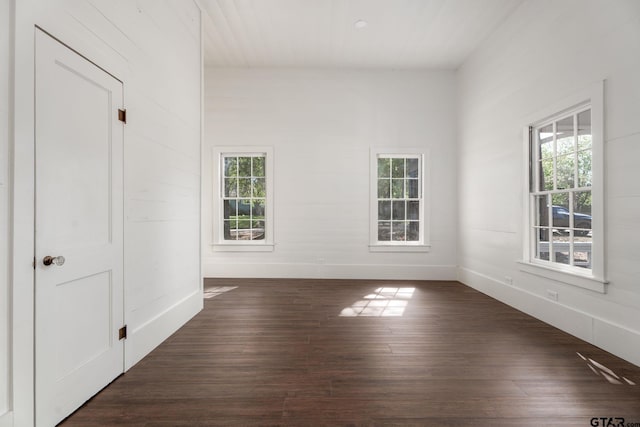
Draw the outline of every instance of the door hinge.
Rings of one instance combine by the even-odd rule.
[[[126,109],[118,109],[118,119],[122,122],[126,124],[127,120],[127,118]]]
[[[126,339],[127,337],[127,325],[125,325],[119,329],[119,340]]]

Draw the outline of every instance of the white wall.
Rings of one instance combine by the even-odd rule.
[[[453,72],[388,72],[363,71],[208,69],[205,74],[204,226],[203,231],[205,276],[266,277],[391,278],[454,279],[455,275],[455,198],[455,85]],[[244,253],[222,253],[212,251],[212,186],[219,181],[211,175],[213,145],[265,145],[274,147],[275,245],[274,252]],[[430,152],[432,185],[430,189],[431,247],[430,253],[369,253],[369,147],[427,147]]]
[[[9,399],[11,383],[9,362],[10,352],[9,342],[10,330],[9,295],[7,263],[9,239],[8,212],[9,198],[9,110],[10,104],[9,87],[11,60],[10,48],[11,32],[11,16],[10,12],[11,2],[7,0],[0,0],[0,427],[2,423],[2,419],[9,410]]]
[[[33,424],[33,254],[33,57],[34,25],[38,25],[124,82],[124,100],[128,115],[124,141],[125,235],[124,253],[125,317],[130,334],[125,344],[125,366],[129,368],[202,308],[200,261],[201,65],[200,11],[196,3],[179,0],[157,1],[49,0],[19,0],[16,7],[16,38],[15,171],[13,292],[14,422],[17,427]]]
[[[633,0],[608,1],[592,0],[526,1],[466,62],[458,72],[460,116],[458,201],[459,205],[459,252],[460,280],[552,324],[640,365],[640,245],[640,182],[637,171],[640,157],[640,109],[640,2]],[[522,204],[524,175],[522,131],[531,115],[596,82],[605,79],[605,171],[606,270],[610,284],[606,295],[529,275],[519,270],[516,261],[522,257],[522,219],[525,214]],[[559,292],[558,303],[546,299],[547,290]],[[513,286],[507,286],[506,276],[513,277]]]

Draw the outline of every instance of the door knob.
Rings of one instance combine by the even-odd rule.
[[[59,256],[53,257],[49,256],[45,256],[43,259],[43,264],[46,266],[50,266],[48,265],[54,264],[58,266],[62,266],[65,262],[66,261],[64,257],[65,256]]]

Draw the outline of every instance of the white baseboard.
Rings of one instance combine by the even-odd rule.
[[[214,263],[203,260],[204,277],[231,278],[235,277],[250,278],[294,278],[327,279],[359,279],[408,280],[456,280],[457,276],[456,266],[450,265],[437,265],[433,266],[417,265],[379,265],[327,264],[280,263],[264,264],[230,264]]]
[[[466,268],[458,268],[458,281],[491,297],[592,344],[605,350],[636,365],[640,366],[640,333],[621,326],[560,303],[547,299],[518,287],[510,286],[496,279]]]
[[[595,345],[608,351],[613,354],[634,364],[640,366],[640,334],[623,327],[604,321],[600,319],[594,318],[593,324],[594,344]]]
[[[13,412],[8,412],[1,415],[0,416],[0,427],[13,427]]]
[[[129,332],[125,345],[125,371],[129,369],[193,317],[203,308],[203,299],[202,292],[198,290],[182,300],[151,320]]]

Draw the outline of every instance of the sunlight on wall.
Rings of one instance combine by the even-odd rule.
[[[339,317],[398,317],[402,316],[415,290],[413,287],[409,288],[384,287],[376,289],[373,293],[367,295],[361,300],[357,301],[349,307],[342,310]]]

